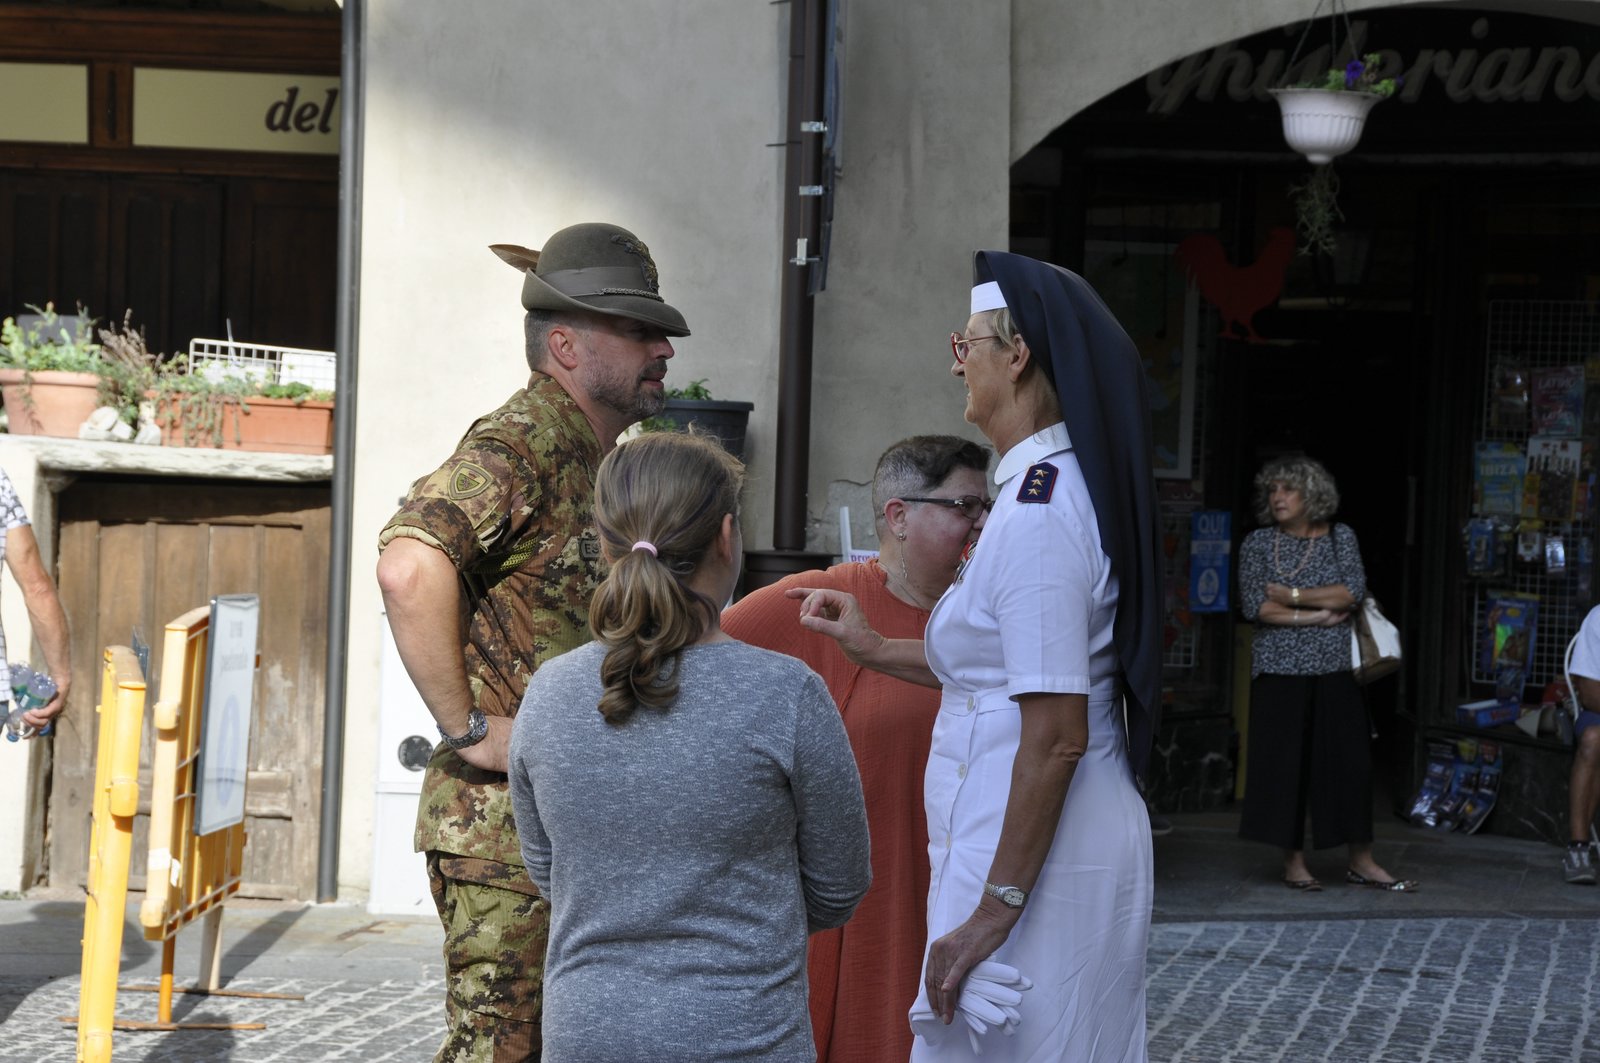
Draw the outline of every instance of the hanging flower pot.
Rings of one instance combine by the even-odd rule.
[[[1324,164],[1352,149],[1359,141],[1367,115],[1375,104],[1385,97],[1366,91],[1330,90],[1318,88],[1280,88],[1268,90],[1278,102],[1282,115],[1284,135],[1289,147],[1306,156],[1312,164]]]

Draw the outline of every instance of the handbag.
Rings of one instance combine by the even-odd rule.
[[[1353,614],[1351,632],[1352,671],[1358,684],[1365,684],[1395,672],[1401,667],[1403,655],[1399,631],[1395,625],[1383,616],[1375,599],[1370,595],[1365,597]]]

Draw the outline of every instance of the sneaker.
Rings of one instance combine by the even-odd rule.
[[[1568,847],[1563,860],[1563,872],[1565,881],[1569,884],[1595,885],[1597,881],[1597,873],[1592,851],[1588,844]]]

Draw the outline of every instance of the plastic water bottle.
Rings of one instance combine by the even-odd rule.
[[[13,701],[19,703],[27,696],[29,684],[34,674],[30,666],[19,663],[11,663],[9,667],[10,674],[11,694]]]
[[[4,722],[4,731],[6,739],[11,742],[15,742],[31,733],[31,729],[23,722],[22,715],[27,707],[28,686],[33,674],[32,670],[28,665],[12,663],[10,667],[11,698],[10,711]]]
[[[23,720],[23,713],[33,709],[41,708],[52,700],[57,692],[57,684],[47,673],[36,672],[26,665],[15,664],[11,666],[12,709],[5,723],[6,740],[13,742],[33,736],[37,731]],[[48,733],[48,726],[38,733]]]

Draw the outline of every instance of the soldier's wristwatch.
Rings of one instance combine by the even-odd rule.
[[[1008,907],[1019,909],[1025,905],[1028,896],[1027,892],[1016,886],[1001,886],[987,881],[984,886],[984,893],[989,896],[995,897]]]
[[[487,733],[487,721],[483,711],[473,708],[469,713],[469,729],[464,735],[454,736],[447,734],[441,726],[439,732],[442,738],[452,749],[459,750],[473,746],[483,740]]]

